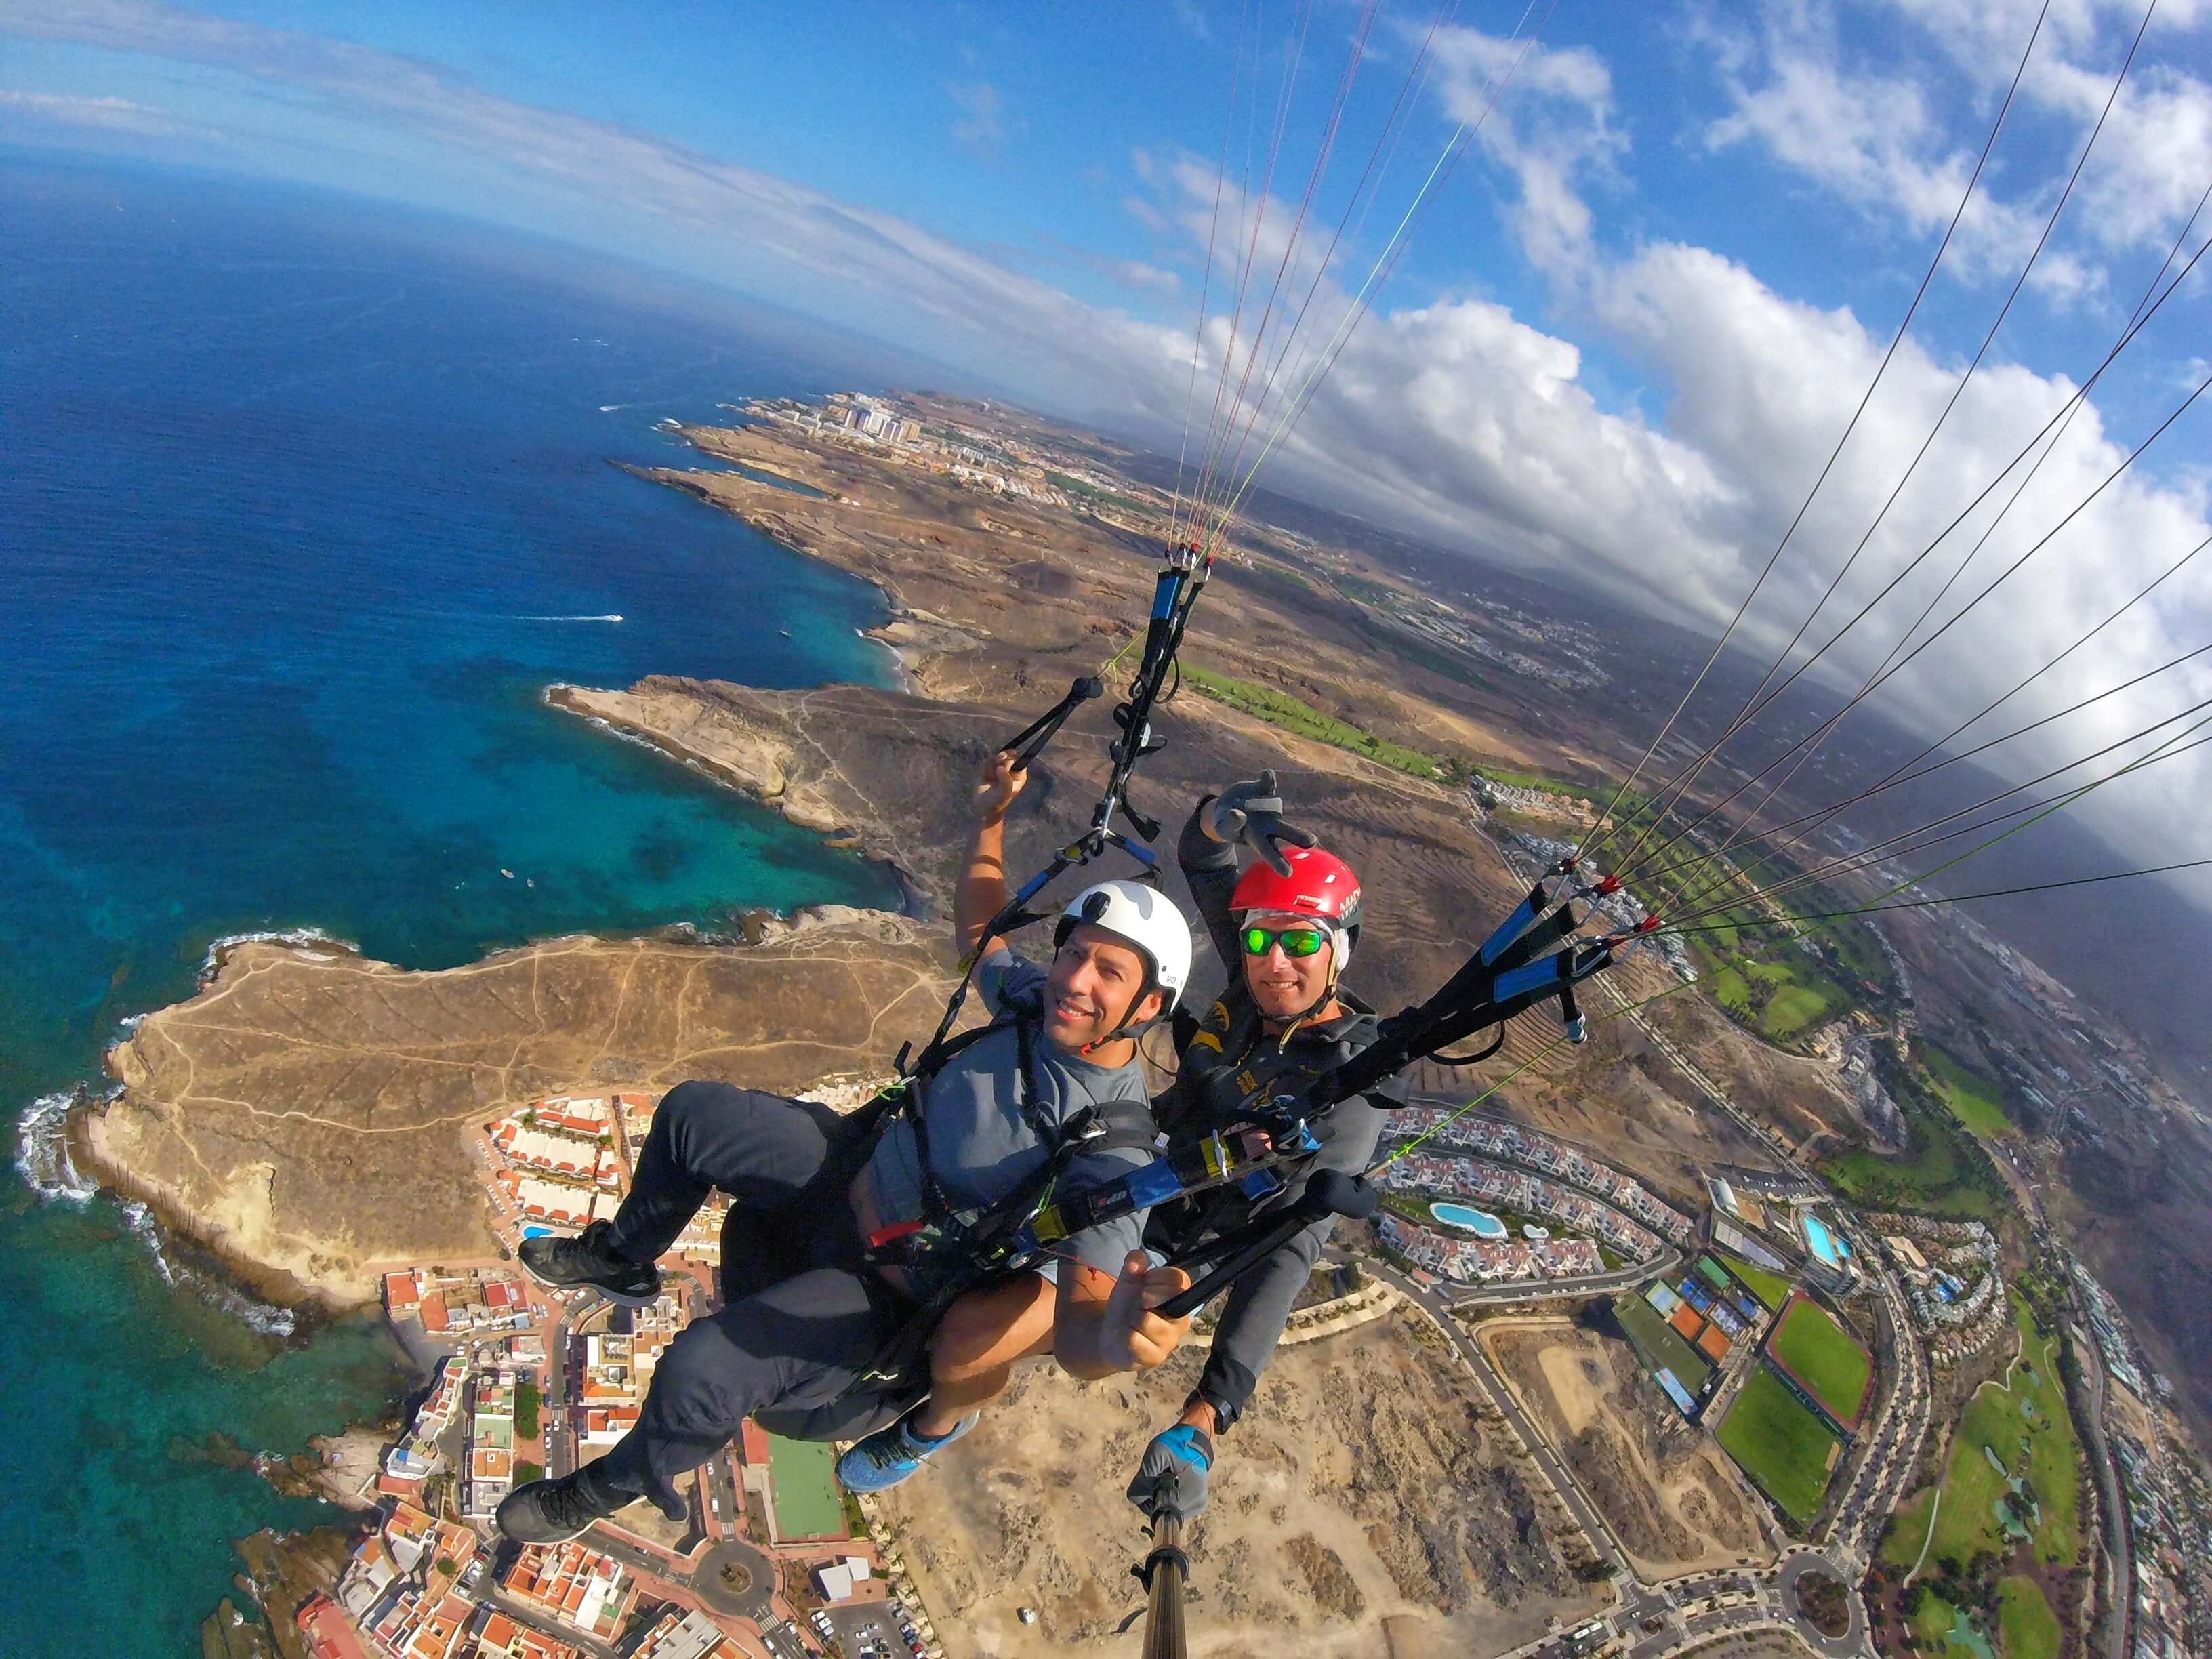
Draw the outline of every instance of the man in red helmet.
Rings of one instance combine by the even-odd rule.
[[[1379,1035],[1376,1018],[1340,985],[1360,933],[1362,900],[1358,876],[1307,833],[1286,823],[1273,772],[1200,799],[1178,842],[1178,860],[1229,981],[1201,1019],[1177,1016],[1178,1080],[1155,1112],[1171,1141],[1195,1138],[1240,1122],[1275,1096],[1297,1093],[1371,1044]],[[1187,1522],[1204,1509],[1215,1436],[1231,1427],[1245,1408],[1334,1223],[1332,1217],[1302,1231],[1234,1283],[1221,1308],[1207,1364],[1176,1423],[1150,1441],[1127,1495],[1150,1515],[1171,1514]],[[1309,1122],[1322,1151],[1308,1171],[1280,1192],[1255,1201],[1231,1187],[1156,1206],[1145,1232],[1147,1247],[1170,1256],[1297,1202],[1314,1168],[1358,1174],[1370,1164],[1388,1115],[1406,1103],[1405,1085],[1395,1079]],[[1237,849],[1241,843],[1259,856],[1239,875]]]

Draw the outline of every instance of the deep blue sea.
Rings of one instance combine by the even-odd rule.
[[[720,921],[738,908],[896,901],[889,878],[673,764],[540,704],[548,682],[618,686],[656,671],[785,685],[889,678],[888,656],[855,632],[884,617],[877,591],[776,547],[731,520],[606,465],[688,457],[654,422],[714,417],[716,402],[866,383],[860,347],[610,264],[326,196],[0,152],[0,1121],[27,1121],[0,1195],[0,1650],[11,1656],[184,1655],[237,1567],[233,1537],[330,1516],[201,1454],[210,1433],[279,1455],[392,1402],[406,1382],[386,1337],[365,1321],[304,1335],[152,1243],[145,1220],[107,1199],[65,1195],[49,1127],[59,1094],[91,1080],[123,1019],[188,994],[214,940],[245,932],[315,929],[409,968],[447,966],[536,936]]]

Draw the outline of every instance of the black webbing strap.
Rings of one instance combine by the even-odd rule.
[[[1079,706],[1103,694],[1103,683],[1094,676],[1075,678],[1064,699],[999,747],[1013,757],[1013,770],[1026,770]]]

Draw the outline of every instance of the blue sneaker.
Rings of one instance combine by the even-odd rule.
[[[979,1420],[979,1414],[970,1413],[941,1437],[933,1439],[914,1435],[909,1429],[911,1415],[850,1445],[836,1464],[836,1478],[844,1489],[856,1492],[874,1492],[894,1487],[917,1472],[930,1455],[969,1431]]]

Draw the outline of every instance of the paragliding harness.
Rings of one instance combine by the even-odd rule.
[[[1172,1263],[1188,1268],[1218,1264],[1155,1311],[1170,1320],[1194,1312],[1300,1231],[1328,1214],[1364,1219],[1377,1201],[1365,1178],[1312,1167],[1322,1146],[1310,1125],[1343,1102],[1364,1095],[1418,1059],[1458,1066],[1489,1058],[1503,1047],[1505,1024],[1528,1008],[1556,1000],[1571,1041],[1582,1042],[1585,1028],[1575,997],[1575,986],[1612,964],[1626,935],[1576,945],[1576,900],[1618,890],[1617,877],[1588,888],[1573,884],[1576,861],[1563,859],[1433,996],[1381,1021],[1375,1042],[1300,1090],[1254,1096],[1245,1121],[1175,1146],[1120,1181],[1060,1199],[1039,1211],[1026,1230],[1041,1247],[1125,1214],[1228,1186],[1263,1206],[1304,1177],[1306,1188],[1297,1202],[1206,1241]],[[1496,1038],[1474,1054],[1447,1054],[1452,1046],[1494,1028]]]
[[[959,1297],[1054,1256],[1062,1236],[1041,1241],[1028,1225],[1050,1202],[1068,1167],[1084,1153],[1156,1148],[1158,1132],[1143,1102],[1091,1107],[1058,1125],[1036,1104],[1032,1067],[1038,1023],[1034,1014],[1010,1013],[982,1027],[951,1036],[983,952],[994,940],[1044,918],[1029,906],[1058,876],[1118,848],[1138,861],[1143,878],[1158,880],[1158,860],[1149,848],[1161,825],[1127,801],[1127,786],[1138,762],[1162,747],[1151,738],[1150,720],[1156,707],[1174,695],[1169,683],[1192,608],[1211,573],[1213,555],[1186,542],[1169,549],[1158,577],[1142,658],[1127,696],[1113,711],[1120,733],[1110,750],[1112,768],[1087,830],[1020,888],[981,930],[936,1030],[917,1057],[908,1044],[897,1056],[900,1077],[854,1115],[853,1145],[870,1150],[896,1116],[911,1126],[921,1172],[925,1218],[885,1230],[865,1243],[869,1263],[920,1268],[927,1293],[842,1397],[913,1382],[934,1330]],[[957,1206],[930,1171],[923,1105],[929,1083],[952,1058],[981,1038],[1010,1026],[1019,1047],[1018,1092],[1023,1116],[1048,1154],[1040,1170],[1016,1190],[988,1206]],[[1000,747],[1024,770],[1079,707],[1103,692],[1098,678],[1077,678],[1061,701]],[[1114,825],[1117,811],[1137,834],[1134,841]]]
[[[1024,1009],[946,1041],[929,1069],[896,1081],[864,1108],[857,1137],[871,1149],[895,1118],[907,1122],[914,1136],[923,1217],[886,1227],[865,1240],[863,1260],[868,1266],[902,1267],[921,1294],[891,1339],[848,1389],[848,1395],[913,1382],[934,1331],[953,1303],[970,1291],[1030,1266],[1049,1252],[1023,1245],[1022,1224],[1044,1205],[1079,1157],[1117,1150],[1152,1152],[1158,1143],[1157,1131],[1146,1103],[1135,1101],[1096,1103],[1058,1124],[1038,1104],[1033,1070],[1038,1017]],[[927,1090],[947,1062],[986,1037],[1010,1030],[1018,1045],[1017,1099],[1023,1118],[1048,1154],[1041,1167],[1012,1193],[987,1206],[959,1205],[930,1169],[926,1109]]]

